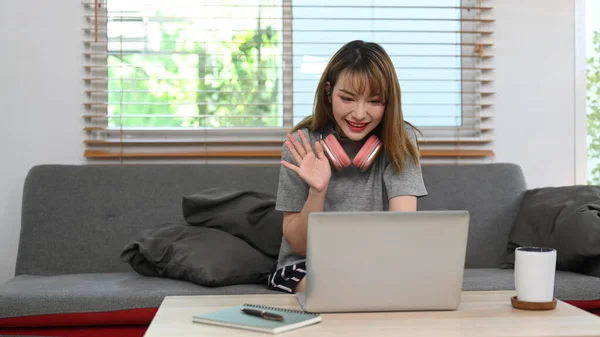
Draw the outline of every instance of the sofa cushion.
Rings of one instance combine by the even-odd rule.
[[[20,275],[10,280],[0,287],[0,318],[34,315],[64,313],[101,312],[141,308],[158,308],[166,295],[216,295],[247,294],[281,294],[267,289],[267,285],[238,285],[213,288],[205,287],[188,282],[164,278],[141,276],[133,272],[122,273],[77,274],[57,276],[42,276]]]
[[[121,255],[122,260],[129,263],[135,271],[145,276],[159,276],[188,281],[201,285],[210,287],[240,284],[259,283],[266,284],[268,275],[274,271],[276,266],[276,259],[268,256],[253,247],[247,242],[233,235],[215,228],[192,226],[187,224],[167,223],[141,232],[125,247]]]
[[[599,276],[600,250],[600,187],[579,185],[575,186],[547,187],[530,190],[525,193],[516,219],[512,227],[507,250],[506,263],[502,267],[509,268],[514,267],[515,257],[515,249],[520,246],[538,246],[555,248],[557,252],[556,268],[560,270]]]
[[[567,301],[591,301],[595,302],[594,308],[600,308],[600,278],[562,271],[557,271],[555,279],[555,297],[560,300]],[[466,269],[464,275],[463,286],[463,290],[470,291],[505,290],[515,290],[514,283],[514,269]]]
[[[86,274],[55,276],[37,276],[23,275],[15,277],[0,287],[0,318],[57,313],[101,312],[143,308],[158,308],[164,297],[172,295],[218,295],[247,294],[285,294],[280,292],[269,290],[266,285],[240,285],[211,288],[201,286],[188,282],[156,277],[146,277],[133,273],[107,273],[103,274]],[[556,273],[555,295],[558,299],[565,300],[596,301],[600,300],[600,278],[561,271]],[[495,290],[514,290],[514,269],[466,269],[464,275],[463,290],[468,291]]]
[[[220,188],[206,189],[195,194],[183,197],[182,206],[183,215],[187,223],[194,226],[207,227],[222,230],[243,240],[259,251],[273,258],[278,258],[282,237],[283,212],[275,210],[276,194],[266,193],[236,188]]]

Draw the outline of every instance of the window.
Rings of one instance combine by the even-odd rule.
[[[600,23],[600,3],[594,1],[586,0],[585,5],[586,28],[585,37],[585,49],[587,64],[587,105],[586,109],[587,117],[587,184],[600,185]]]
[[[229,158],[264,158],[277,161],[284,135],[293,125],[312,112],[314,93],[323,68],[335,51],[348,41],[358,39],[380,43],[392,57],[400,81],[405,119],[419,127],[426,135],[421,141],[424,156],[443,160],[469,157],[478,160],[494,157],[489,148],[493,141],[493,21],[491,8],[486,1],[472,0],[375,0],[368,2],[356,0],[305,1],[282,0],[211,0],[201,1],[179,0],[101,0],[83,3],[86,9],[85,46],[86,93],[88,99],[84,104],[85,131],[88,135],[86,158],[156,158],[169,157],[192,158],[218,157]]]

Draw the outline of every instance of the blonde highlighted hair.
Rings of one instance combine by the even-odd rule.
[[[391,161],[396,171],[402,171],[405,165],[405,156],[407,155],[417,164],[420,158],[417,141],[413,143],[405,128],[405,123],[417,131],[414,126],[404,120],[401,104],[401,92],[398,78],[390,57],[379,44],[356,40],[346,44],[333,55],[323,72],[316,91],[313,114],[305,118],[291,130],[295,132],[303,128],[307,128],[312,131],[319,131],[332,124],[337,126],[333,115],[332,106],[326,92],[328,81],[332,89],[342,74],[353,81],[354,91],[359,94],[378,95],[385,104],[383,119],[375,130],[383,144],[384,149]],[[364,93],[368,86],[370,93]]]

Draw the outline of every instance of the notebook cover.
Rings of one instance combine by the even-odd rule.
[[[205,313],[192,316],[193,321],[197,323],[202,323],[228,327],[273,333],[277,333],[295,329],[316,323],[321,322],[321,315],[314,314],[301,311],[250,304],[245,304],[211,312]],[[240,310],[244,307],[263,310],[279,314],[284,317],[284,321],[274,321],[246,314]]]

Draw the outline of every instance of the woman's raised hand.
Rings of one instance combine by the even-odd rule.
[[[331,175],[331,169],[330,164],[325,155],[321,144],[317,141],[315,144],[315,151],[313,152],[312,148],[307,138],[301,130],[298,130],[301,142],[290,134],[287,135],[288,139],[285,143],[296,163],[295,165],[282,159],[282,164],[288,168],[294,171],[312,188],[319,192],[324,192],[327,188]]]

